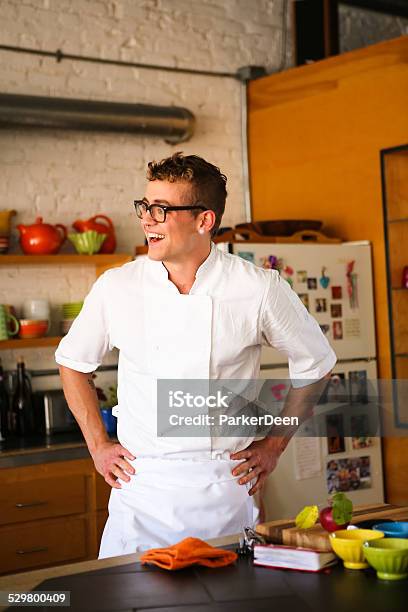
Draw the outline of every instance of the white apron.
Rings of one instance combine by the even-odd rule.
[[[244,527],[253,526],[257,516],[252,497],[248,496],[249,485],[239,485],[236,477],[232,477],[232,470],[239,462],[231,461],[227,449],[213,459],[211,437],[157,439],[153,442],[154,456],[138,456],[137,446],[132,448],[136,458],[133,462],[136,472],[128,483],[120,481],[122,489],[112,489],[109,505],[109,517],[102,537],[99,558],[128,554],[154,547],[168,546],[188,536],[206,539],[242,532]],[[133,378],[135,386],[128,394],[134,396],[134,404],[118,415],[118,438],[126,448],[126,425],[136,410],[140,411],[140,430],[144,429],[144,435],[154,437],[156,409],[155,384],[157,378],[180,379],[208,379],[210,374],[212,316],[212,300],[210,296],[194,294],[194,285],[189,295],[180,295],[177,290],[164,294],[159,291],[151,292],[146,296],[145,307],[149,340],[146,358],[146,374]],[[175,458],[171,457],[173,447]]]
[[[172,459],[143,458],[132,462],[137,472],[128,483],[121,482],[123,489],[112,489],[109,505],[109,517],[102,537],[99,558],[123,555],[146,550],[153,547],[162,547],[171,545],[189,536],[204,539],[241,533],[245,527],[256,525],[258,511],[248,493],[250,485],[240,485],[230,472],[238,462],[224,459],[203,461]]]

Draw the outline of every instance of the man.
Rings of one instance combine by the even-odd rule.
[[[275,467],[294,430],[275,430],[275,435],[259,440],[249,437],[211,439],[211,437],[163,438],[157,436],[157,380],[162,379],[257,379],[259,372],[261,344],[268,344],[287,354],[291,379],[304,382],[304,386],[290,389],[283,412],[304,418],[310,413],[337,358],[318,325],[286,282],[273,270],[264,270],[236,256],[221,253],[211,241],[221,222],[226,200],[226,178],[216,167],[197,156],[176,154],[158,163],[149,162],[145,198],[134,203],[149,245],[148,256],[106,272],[96,281],[69,333],[61,342],[56,353],[67,401],[82,430],[97,470],[112,487],[108,519],[102,539],[100,557],[113,556],[171,544],[187,536],[206,538],[236,533],[255,522],[256,514],[252,498]],[[107,437],[100,416],[92,375],[111,346],[119,349],[118,380],[118,445]]]

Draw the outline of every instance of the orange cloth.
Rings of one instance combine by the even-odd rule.
[[[188,537],[174,545],[166,548],[157,548],[146,551],[141,558],[141,564],[154,564],[162,568],[169,570],[177,570],[195,564],[211,567],[220,567],[228,565],[234,562],[237,558],[237,554],[231,551],[221,549],[213,547],[198,538]]]

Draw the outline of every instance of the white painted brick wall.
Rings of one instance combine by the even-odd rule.
[[[228,177],[229,198],[223,225],[231,225],[244,220],[241,150],[240,85],[236,80],[173,73],[162,71],[56,60],[29,55],[0,51],[0,92],[154,104],[187,106],[197,117],[197,130],[189,142],[174,146],[152,137],[81,132],[0,130],[0,209],[14,208],[19,212],[13,223],[32,223],[40,213],[46,222],[70,225],[76,218],[87,218],[99,212],[111,216],[117,229],[119,251],[133,252],[134,246],[144,241],[132,208],[133,198],[143,195],[147,161],[164,157],[177,150],[200,155],[219,166]],[[60,47],[64,52],[167,66],[233,72],[242,65],[261,64],[271,71],[281,63],[282,0],[0,0],[0,43],[54,51]],[[56,314],[60,303],[84,296],[92,280],[92,272],[85,270],[78,275],[74,269],[0,269],[0,303],[21,304],[25,298],[49,296]],[[53,367],[53,349],[23,351],[29,366]],[[2,355],[7,368],[15,362],[16,353],[6,350]]]

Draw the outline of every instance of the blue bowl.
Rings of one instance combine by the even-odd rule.
[[[112,409],[110,408],[101,408],[100,412],[106,429],[108,434],[116,434],[117,425],[117,421],[116,417],[112,414]]]
[[[394,538],[408,538],[408,521],[397,521],[393,522],[385,522],[374,525],[373,529],[384,532],[385,537]]]

